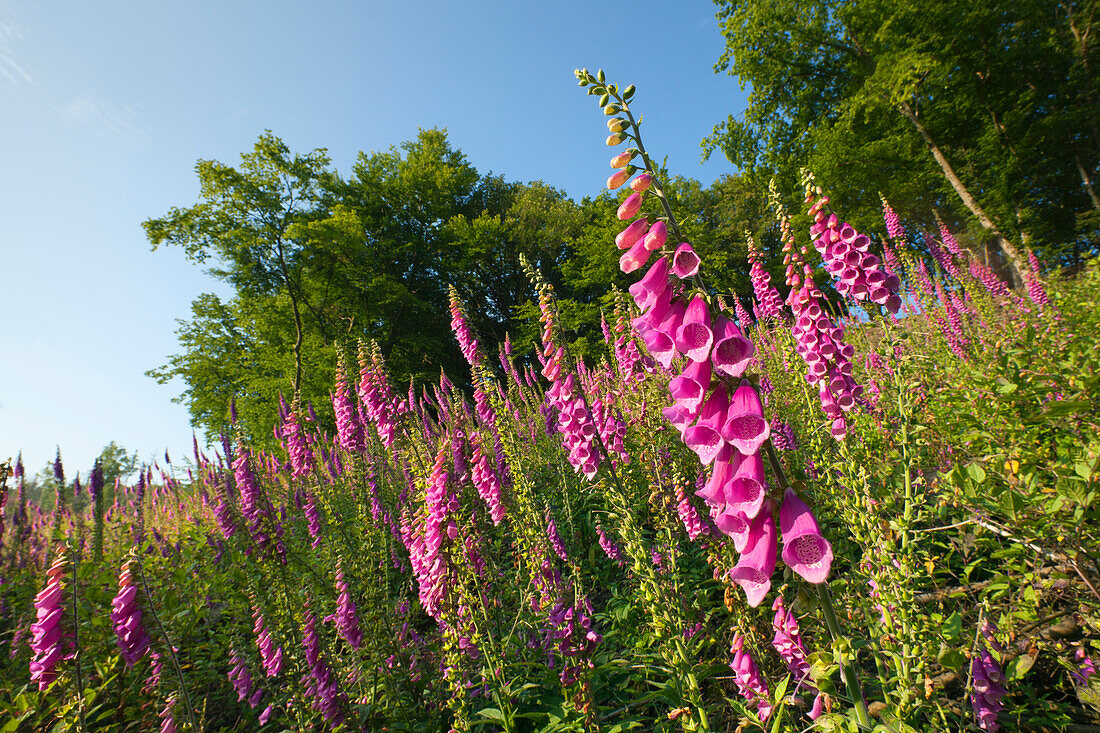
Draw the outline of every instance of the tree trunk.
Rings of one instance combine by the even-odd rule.
[[[964,204],[978,220],[984,228],[994,236],[1012,265],[1016,282],[1022,283],[1025,266],[1018,252],[1011,242],[1003,235],[966,188],[940,149],[919,120],[916,114],[907,102],[902,102],[899,106],[899,111],[910,121],[925,142],[944,175]]]
[[[1080,155],[1075,155],[1075,161],[1080,177],[1093,205],[1093,208],[1100,211],[1100,200],[1093,186],[1087,170],[1083,165],[1081,160]]]

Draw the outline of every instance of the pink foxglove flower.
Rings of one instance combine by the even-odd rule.
[[[642,202],[642,195],[638,193],[632,193],[619,205],[617,212],[617,217],[621,220],[625,220],[632,219],[640,210]]]
[[[663,221],[656,221],[650,228],[643,239],[646,249],[652,252],[657,250],[664,246],[668,236],[668,231],[667,224]]]
[[[979,653],[972,659],[971,672],[973,683],[971,698],[972,707],[980,729],[987,731],[996,731],[1000,729],[998,715],[1003,706],[1002,699],[1007,692],[1004,686],[1005,679],[999,665],[990,652],[990,646],[997,650],[998,646],[993,636],[994,629],[988,621],[984,621],[981,629],[984,643],[980,643]]]
[[[718,386],[703,404],[696,423],[685,430],[683,435],[684,441],[699,457],[702,465],[708,465],[714,461],[724,446],[721,430],[727,418],[727,413],[730,407],[729,397],[724,386]]]
[[[669,390],[678,407],[691,415],[696,415],[702,404],[710,385],[712,372],[710,361],[691,361],[680,376],[673,378],[669,384]]]
[[[730,399],[726,420],[721,429],[722,437],[736,448],[743,454],[747,455],[758,452],[770,435],[770,427],[763,414],[763,407],[755,387],[746,380],[742,380]]]
[[[642,218],[633,222],[620,232],[616,237],[615,242],[618,249],[623,250],[630,249],[634,244],[640,240],[647,231],[649,226],[648,219]]]
[[[114,626],[117,642],[127,667],[131,667],[147,653],[150,645],[150,639],[142,622],[142,609],[138,599],[138,589],[134,575],[137,560],[132,558],[124,564],[119,577],[119,590],[112,602],[111,618]]]
[[[742,376],[750,364],[756,352],[755,347],[749,339],[745,338],[735,323],[721,314],[715,321],[714,330],[714,346],[711,357],[715,370],[724,375],[735,378]]]
[[[763,601],[771,587],[771,577],[775,569],[778,551],[777,534],[770,500],[750,524],[746,545],[737,564],[729,573],[730,579],[739,584],[745,592],[749,606],[756,607]]]
[[[679,279],[684,280],[692,277],[698,273],[700,265],[700,259],[689,243],[685,242],[679,245],[675,251],[673,257],[673,272]]]
[[[693,361],[704,361],[709,360],[713,337],[709,308],[703,295],[697,293],[686,307],[683,318],[682,324],[675,332],[674,341],[678,350]]]
[[[63,549],[59,547],[56,560],[47,572],[47,584],[37,595],[34,603],[37,620],[30,628],[32,636],[30,643],[33,656],[29,666],[31,682],[37,682],[40,691],[46,690],[57,677],[57,665],[65,652],[66,641],[71,643],[70,634],[63,620],[65,604],[64,588],[69,567]]]
[[[750,654],[744,650],[744,638],[739,632],[734,638],[730,651],[734,656],[730,666],[734,673],[734,679],[740,693],[750,704],[756,708],[758,716],[762,723],[769,718],[772,711],[768,689],[755,664]]]
[[[788,488],[780,512],[780,522],[784,545],[783,554],[784,562],[809,583],[819,584],[825,582],[830,571],[833,555],[831,544],[823,537],[813,514],[805,503],[797,496],[793,490]]]

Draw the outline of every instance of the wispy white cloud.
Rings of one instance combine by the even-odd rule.
[[[147,135],[141,123],[140,110],[129,106],[118,107],[93,91],[84,93],[64,104],[54,107],[62,117],[71,123],[89,126],[98,131],[144,143]]]
[[[24,32],[21,26],[8,22],[5,18],[0,18],[0,74],[11,86],[33,86],[35,81],[32,75],[16,61],[14,48],[24,36]],[[0,5],[0,11],[4,10]]]

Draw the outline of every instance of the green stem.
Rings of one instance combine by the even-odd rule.
[[[179,681],[180,689],[184,696],[189,720],[192,730],[196,733],[201,732],[194,715],[194,709],[175,650],[155,608],[143,568],[141,562],[135,562],[140,577],[148,608],[152,615],[167,648]]]
[[[842,652],[841,673],[854,705],[858,722],[862,728],[871,728],[872,724],[858,679],[852,659],[847,653]],[[842,637],[839,625],[836,618],[827,584],[816,585],[820,603],[826,623],[834,643]]]
[[[77,543],[73,550],[72,614],[73,630],[75,677],[78,713],[81,730],[86,732],[88,728],[85,716],[85,706],[84,689],[79,639],[78,596],[79,540],[78,534]]]

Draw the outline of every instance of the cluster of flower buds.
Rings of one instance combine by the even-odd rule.
[[[502,499],[502,489],[500,480],[497,474],[491,466],[483,448],[480,437],[475,433],[471,437],[470,441],[472,445],[471,476],[474,485],[479,495],[488,507],[491,519],[496,526],[505,518],[505,510]]]
[[[258,702],[258,698],[262,693],[262,688],[255,688],[245,660],[236,650],[232,648],[230,656],[232,667],[228,674],[228,678],[238,695],[238,702],[248,700],[253,708]],[[255,699],[255,704],[251,701]]]
[[[549,622],[552,628],[549,632],[550,638],[557,641],[557,649],[563,661],[560,678],[563,685],[570,685],[576,683],[584,669],[594,667],[591,658],[597,644],[602,640],[602,636],[592,629],[592,605],[586,598],[582,597],[574,602],[564,599],[560,600],[549,613]]]
[[[132,555],[124,564],[119,576],[119,590],[112,602],[111,618],[114,626],[117,642],[127,667],[131,667],[147,653],[150,645],[150,639],[142,622],[142,609],[138,599],[138,588],[135,581],[135,572],[138,560]]]
[[[378,344],[373,341],[369,350],[364,343],[360,341],[358,353],[358,361],[360,368],[360,382],[358,388],[360,403],[374,425],[385,448],[391,448],[395,438],[398,418],[406,412],[408,408],[396,395],[389,381],[382,356]]]
[[[331,397],[334,410],[339,444],[347,453],[360,454],[365,451],[365,437],[362,423],[352,397],[348,383],[347,370],[342,352],[337,363],[335,390]]]
[[[556,312],[553,304],[552,291],[549,285],[544,284],[539,287],[540,320],[544,326],[541,336],[543,351],[540,357],[543,361],[542,375],[552,383],[546,394],[548,401],[557,413],[557,425],[568,453],[568,460],[575,470],[590,478],[596,474],[600,461],[600,450],[597,444],[598,431],[575,376],[572,371],[562,378],[563,369],[566,365],[565,346],[555,345]]]
[[[804,246],[797,250],[789,216],[773,183],[769,194],[780,225],[786,271],[786,283],[790,288],[787,301],[795,320],[791,330],[796,342],[796,349],[807,365],[806,381],[817,387],[823,411],[832,421],[831,433],[838,441],[846,435],[848,425],[843,415],[854,407],[862,392],[862,387],[853,381],[851,359],[854,354],[854,347],[843,342],[843,329],[826,314],[823,306],[824,298],[812,279],[813,270],[806,261],[808,249]]]
[[[345,709],[347,700],[340,689],[334,673],[321,654],[321,641],[316,628],[316,620],[308,605],[304,609],[303,643],[308,670],[303,680],[307,685],[307,691],[315,700],[315,706],[333,728],[339,725],[346,719]]]
[[[979,727],[986,731],[997,731],[1000,727],[996,717],[1003,706],[1002,699],[1007,692],[1004,686],[1005,679],[999,665],[990,652],[991,648],[999,653],[1004,653],[994,635],[996,630],[988,620],[983,620],[980,631],[984,643],[980,642],[980,649],[971,662],[971,674],[973,685],[971,703]]]
[[[820,187],[814,185],[812,177],[807,172],[806,191],[806,203],[810,206],[808,214],[815,219],[810,231],[815,247],[825,262],[825,269],[835,278],[837,291],[857,302],[867,301],[878,304],[895,314],[900,310],[901,300],[898,294],[900,283],[898,276],[885,271],[879,258],[868,252],[871,242],[869,237],[858,232],[848,222],[840,222],[835,213],[828,212],[829,198],[822,195]]]
[[[730,651],[733,655],[733,661],[729,664],[734,673],[734,680],[742,697],[757,710],[757,715],[761,722],[765,722],[771,715],[772,707],[766,682],[760,674],[750,654],[744,650],[744,637],[739,633],[734,636]]]
[[[305,477],[312,473],[314,468],[314,457],[299,418],[300,407],[296,400],[294,405],[287,411],[282,428],[281,436],[285,443],[290,459],[293,476],[297,478]]]
[[[36,596],[34,604],[38,621],[30,626],[32,637],[30,643],[33,656],[29,666],[31,682],[37,682],[40,690],[45,690],[57,677],[57,665],[64,653],[65,640],[70,639],[70,634],[63,620],[65,604],[64,586],[68,569],[68,564],[63,547],[58,549],[56,559],[47,572],[47,584]]]
[[[418,582],[419,596],[425,612],[438,619],[446,590],[447,565],[443,552],[444,534],[453,541],[458,535],[456,522],[448,519],[448,513],[457,510],[458,505],[448,488],[449,475],[445,468],[446,464],[447,446],[442,446],[437,454],[425,496],[425,515],[417,521],[417,526],[407,526],[403,518],[403,539],[409,552],[411,565]]]
[[[258,605],[253,606],[254,629],[257,639],[257,643],[266,676],[271,677],[277,676],[281,672],[283,664],[283,651],[281,646],[277,646],[274,641]]]
[[[782,320],[783,316],[783,302],[776,288],[770,284],[770,276],[764,268],[762,254],[751,235],[747,237],[748,258],[750,265],[750,279],[752,283],[760,317]],[[747,314],[744,318],[739,314],[742,326],[748,326]],[[739,298],[736,303],[737,308],[741,307]]]
[[[356,606],[351,597],[350,589],[345,577],[342,562],[338,561],[335,582],[338,593],[337,608],[335,616],[335,625],[340,636],[354,649],[358,649],[362,643],[362,634],[359,624]]]
[[[797,689],[805,688],[817,694],[808,716],[812,720],[816,720],[824,710],[825,698],[813,683],[805,646],[801,637],[797,620],[792,611],[786,608],[781,594],[773,603],[774,614],[773,625],[775,632],[772,644],[792,675]]]

